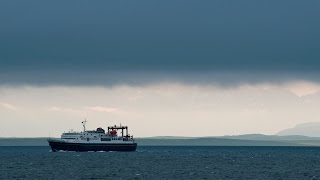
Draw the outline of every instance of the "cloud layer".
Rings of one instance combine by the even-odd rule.
[[[8,103],[0,102],[0,107],[4,108],[5,109],[12,111],[16,111],[17,109],[18,108],[13,105]]]
[[[93,3],[84,1],[52,2],[34,0],[29,2],[7,1],[0,1],[0,18],[1,22],[0,35],[0,84],[24,84],[47,85],[57,84],[74,85],[105,85],[127,83],[135,84],[159,81],[182,81],[191,83],[200,82],[218,82],[224,84],[265,82],[276,81],[281,82],[299,79],[304,80],[319,81],[320,55],[320,26],[318,22],[320,2],[316,1],[302,2],[297,0],[275,1],[206,1],[197,2],[189,0],[185,1],[178,0],[170,1],[97,1]]]
[[[162,136],[166,135],[191,136],[208,136],[232,134],[257,133],[273,134],[296,124],[313,121],[318,122],[320,101],[319,87],[308,83],[290,84],[283,86],[277,86],[268,84],[262,85],[244,85],[229,89],[223,89],[213,86],[201,86],[177,84],[161,84],[139,87],[127,86],[105,87],[27,87],[9,88],[0,87],[0,111],[1,117],[0,136],[4,137],[13,136],[27,137],[25,136],[43,137],[49,135],[59,137],[62,132],[69,129],[82,130],[81,122],[86,118],[89,122],[88,129],[93,129],[121,123],[129,126],[133,135],[138,136]],[[309,89],[314,89],[311,95]]]

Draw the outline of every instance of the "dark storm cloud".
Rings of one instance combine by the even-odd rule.
[[[284,0],[259,1],[251,0],[238,1],[210,0],[205,1],[184,0],[156,1],[150,0],[134,1],[26,1],[5,0],[0,2],[0,84],[18,84],[22,83],[43,84],[93,84],[140,83],[161,80],[173,80],[191,82],[201,81],[205,83],[212,81],[236,83],[247,82],[272,81],[298,79],[317,80],[318,72],[320,65],[320,25],[319,21],[320,13],[320,1]]]

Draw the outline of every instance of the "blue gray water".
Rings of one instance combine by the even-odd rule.
[[[172,146],[170,147],[138,147],[137,152],[60,152],[54,153],[50,151],[49,147],[0,147],[0,178],[3,179],[309,179],[320,179],[320,148],[314,147],[176,147]]]

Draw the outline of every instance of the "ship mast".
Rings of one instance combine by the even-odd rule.
[[[86,124],[87,120],[85,118],[85,121],[82,121],[83,128],[84,132],[83,130],[84,133],[86,130]]]

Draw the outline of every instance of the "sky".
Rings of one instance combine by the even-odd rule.
[[[254,1],[210,0],[197,1],[183,0],[157,1],[153,0],[129,1],[53,1],[33,0],[29,1],[5,0],[0,2],[0,112],[1,116],[0,137],[34,137],[59,136],[61,132],[71,129],[81,130],[81,120],[88,118],[88,128],[93,128],[121,123],[129,125],[132,134],[139,137],[172,135],[179,136],[209,136],[254,133],[274,134],[283,129],[292,127],[299,123],[319,121],[319,113],[315,107],[319,107],[320,26],[318,22],[320,2],[315,0]]]

